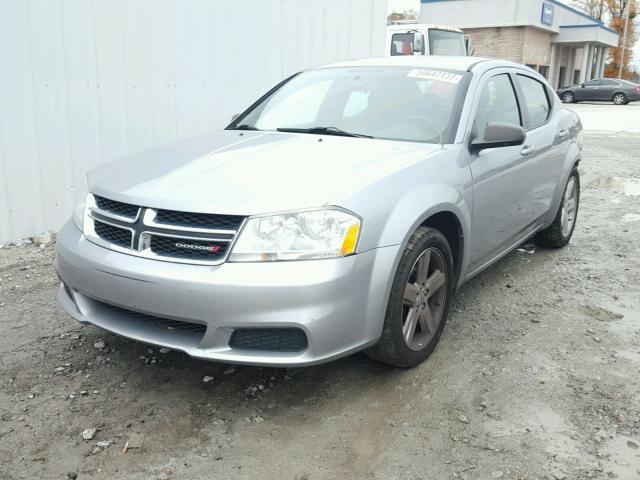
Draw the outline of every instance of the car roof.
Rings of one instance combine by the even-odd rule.
[[[407,55],[405,56],[394,56],[345,61],[337,62],[313,68],[313,69],[334,68],[367,67],[382,67],[393,66],[440,69],[463,71],[471,71],[474,66],[481,63],[490,62],[492,68],[503,66],[523,68],[523,65],[508,61],[469,56],[435,56]]]

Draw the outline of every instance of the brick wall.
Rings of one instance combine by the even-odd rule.
[[[550,65],[551,57],[551,33],[537,29],[528,27],[524,29],[524,34],[523,63],[538,65]]]
[[[475,56],[479,56],[509,60],[521,63],[536,65],[549,65],[551,48],[551,34],[537,29],[526,27],[486,27],[488,28],[468,29],[463,30],[471,37]]]
[[[465,29],[464,33],[470,35],[472,42],[472,48],[474,48],[474,56],[504,59],[522,63],[523,61],[524,35],[525,27],[487,27],[489,28],[469,29]]]

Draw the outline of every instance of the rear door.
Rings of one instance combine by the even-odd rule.
[[[529,202],[528,207],[532,218],[538,221],[549,211],[558,180],[561,176],[565,157],[568,147],[569,132],[561,130],[558,125],[556,113],[553,109],[553,94],[542,81],[535,77],[521,72],[515,75],[518,96],[523,110],[525,127],[527,134],[525,144],[531,150],[527,155],[526,161],[529,165],[530,183]]]
[[[598,96],[597,100],[607,101],[611,101],[613,97],[614,91],[617,89],[621,89],[621,86],[617,81],[604,79],[601,82],[601,86],[599,90]]]
[[[534,195],[532,188],[536,174],[536,164],[530,161],[526,150],[521,146],[486,149],[476,153],[470,153],[469,162],[473,178],[473,196],[472,239],[470,243],[470,270],[476,270],[512,245],[525,234],[536,219],[537,211],[532,210]],[[472,127],[468,137],[472,140],[483,136],[486,125],[490,122],[500,122],[524,126],[524,118],[521,113],[516,93],[515,80],[510,69],[497,69],[489,72],[483,77],[476,92],[472,116]]]

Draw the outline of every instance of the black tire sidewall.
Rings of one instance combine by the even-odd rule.
[[[393,340],[397,355],[404,366],[414,366],[422,362],[431,354],[438,342],[446,322],[451,300],[455,286],[453,260],[450,247],[445,237],[438,230],[422,227],[415,233],[419,233],[422,228],[426,233],[418,239],[414,245],[408,245],[403,254],[394,281],[387,309],[386,322]],[[428,248],[434,248],[440,251],[445,262],[447,285],[447,292],[442,317],[436,333],[427,345],[420,351],[411,350],[406,344],[402,331],[402,308],[405,288],[412,268],[418,257]]]

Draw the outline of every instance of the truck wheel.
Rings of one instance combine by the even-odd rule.
[[[436,229],[421,226],[410,239],[402,255],[393,283],[385,317],[382,334],[378,343],[364,353],[383,363],[398,367],[406,368],[415,366],[421,363],[431,354],[439,340],[447,318],[450,302],[454,289],[453,260],[450,247],[444,235]]]
[[[567,182],[560,207],[552,224],[544,230],[535,235],[535,239],[537,243],[543,246],[554,248],[560,248],[568,244],[575,228],[579,204],[580,190],[580,181],[578,169],[574,167]]]

